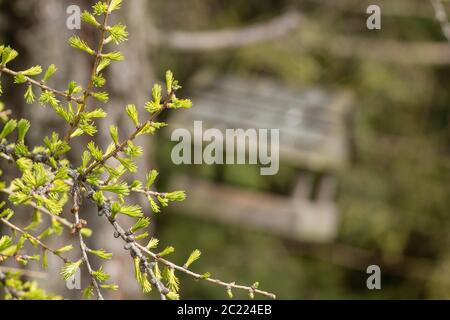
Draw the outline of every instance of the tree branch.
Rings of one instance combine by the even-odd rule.
[[[48,91],[53,93],[56,95],[63,97],[69,101],[73,101],[77,103],[81,103],[83,101],[79,98],[77,98],[70,95],[65,92],[58,90],[52,88],[27,76],[23,76],[26,78],[27,82],[36,86],[40,88],[44,91]],[[3,73],[8,74],[12,76],[16,76],[20,72],[17,72],[0,65],[0,75],[3,71]]]
[[[71,261],[63,256],[55,250],[49,247],[40,240],[23,230],[17,226],[13,224],[7,220],[3,218],[0,218],[0,222],[1,222],[9,227],[14,230],[26,236],[26,237],[31,239],[39,245],[44,249],[50,252],[59,258],[65,263],[67,263],[71,262]]]
[[[205,281],[213,283],[222,286],[226,288],[231,288],[244,290],[250,293],[257,293],[268,297],[274,299],[276,298],[276,295],[272,293],[266,291],[260,290],[251,286],[238,285],[233,282],[228,283],[217,279],[211,278],[210,277],[206,278],[202,275],[194,272],[182,266],[180,266],[170,261],[160,257],[140,244],[136,244],[142,251],[150,256],[156,260],[161,262],[166,265],[176,270],[180,271],[197,279],[204,279]]]
[[[109,203],[106,200],[103,204],[98,206],[98,216],[104,216],[108,219],[109,223],[114,227],[115,231],[114,235],[116,238],[120,238],[125,242],[124,249],[129,250],[132,257],[137,257],[140,261],[141,265],[145,268],[145,272],[147,273],[150,278],[150,283],[156,287],[160,294],[161,300],[167,300],[166,295],[170,292],[158,278],[157,278],[152,269],[152,264],[148,262],[147,258],[143,254],[139,245],[135,240],[133,236],[128,234],[119,224],[113,216]],[[93,186],[87,183],[84,183],[85,189],[86,187],[88,193],[87,197],[95,202],[92,198],[95,191],[94,190]]]
[[[125,248],[131,250],[142,262],[143,260],[147,271],[151,279],[155,279],[152,284],[156,285],[160,293],[168,294],[168,290],[163,286],[160,289],[159,285],[162,285],[154,276],[153,272],[149,266],[147,266],[148,262],[142,254],[142,251],[151,257],[156,261],[159,261],[169,267],[182,272],[195,278],[196,279],[204,279],[209,282],[228,288],[240,289],[248,291],[250,293],[257,293],[274,299],[276,298],[275,294],[249,286],[238,285],[233,282],[228,283],[217,279],[209,278],[205,278],[203,275],[196,273],[174,263],[160,257],[135,241],[134,237],[130,237],[112,216],[111,208],[109,206],[107,202],[106,202],[99,206],[99,215],[104,215],[115,229],[117,233],[115,235],[116,237],[120,237],[130,245]],[[94,193],[94,189],[89,184],[85,183],[88,191],[88,198],[92,200],[92,197]]]
[[[86,264],[86,267],[88,271],[89,275],[91,279],[91,283],[97,294],[98,300],[104,300],[99,286],[94,274],[94,271],[89,260],[87,252],[88,248],[84,241],[82,234],[79,230],[82,228],[83,224],[79,217],[79,209],[81,205],[81,197],[79,188],[79,184],[74,184],[72,188],[73,192],[73,196],[74,204],[72,208],[72,212],[75,217],[75,227],[73,231],[78,233],[78,238],[81,252],[82,252],[83,259]]]
[[[89,166],[84,170],[83,174],[78,177],[82,180],[86,177],[94,170],[99,166],[105,164],[107,160],[113,157],[117,156],[118,153],[124,150],[124,149],[128,144],[129,141],[133,141],[141,132],[159,116],[163,111],[167,109],[172,98],[175,93],[171,92],[167,96],[161,108],[156,112],[152,114],[150,118],[146,121],[142,123],[137,126],[135,131],[127,138],[123,141],[117,145],[115,147],[112,151],[105,155],[103,157],[101,160],[96,160]]]
[[[208,51],[228,49],[232,49],[268,41],[279,38],[293,31],[298,28],[302,19],[300,14],[295,11],[290,11],[268,21],[241,28],[212,31],[157,31],[158,36],[156,38],[158,42],[156,44],[167,47],[171,49],[187,51]],[[155,37],[149,40],[154,46]]]
[[[73,224],[67,220],[57,215],[52,214],[52,213],[45,208],[41,206],[38,206],[35,202],[31,201],[26,205],[31,206],[31,207],[42,212],[51,217],[51,218],[56,220],[65,226],[71,229],[73,229]],[[1,189],[0,192],[10,195],[13,193],[9,188],[5,189]]]
[[[94,78],[96,74],[96,70],[101,59],[101,55],[103,50],[106,30],[107,30],[108,18],[111,13],[108,8],[108,10],[104,15],[103,22],[101,26],[101,30],[95,58],[93,64],[88,84],[84,93],[81,105],[74,120],[69,129],[64,139],[66,142],[70,140],[73,132],[75,131],[79,124],[81,119],[81,115],[84,111],[86,107],[88,99],[91,94],[94,84]],[[107,0],[106,3],[109,9],[111,0]]]

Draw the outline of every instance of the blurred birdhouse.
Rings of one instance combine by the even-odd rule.
[[[194,165],[187,166],[182,175],[177,175],[171,186],[187,190],[188,196],[179,211],[224,223],[260,230],[282,236],[303,241],[324,242],[333,240],[337,234],[339,223],[339,212],[336,205],[336,192],[338,185],[335,173],[348,162],[350,141],[350,122],[352,99],[348,92],[331,92],[318,88],[303,89],[289,88],[275,81],[224,77],[208,84],[199,86],[192,98],[195,106],[191,109],[174,113],[169,122],[169,133],[178,128],[183,128],[193,132],[193,121],[202,121],[203,130],[214,128],[221,130],[238,128],[247,129],[279,129],[279,152],[281,183],[282,192],[278,192],[271,187],[272,176],[249,177],[245,171],[250,165],[241,165],[237,176],[249,181],[260,181],[266,187],[259,191],[257,186],[246,186],[245,182],[236,184],[227,178],[227,170],[234,170],[236,166],[222,165],[214,165],[216,172],[206,177],[199,174],[200,170]],[[248,147],[257,142],[249,140]]]

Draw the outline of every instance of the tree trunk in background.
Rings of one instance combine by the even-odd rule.
[[[6,23],[0,24],[1,39],[20,51],[20,68],[40,64],[45,70],[50,63],[54,63],[58,69],[57,74],[50,80],[49,85],[61,90],[73,79],[85,87],[92,63],[91,57],[70,47],[67,43],[69,37],[76,33],[91,44],[96,43],[98,34],[94,34],[92,28],[82,24],[82,30],[68,30],[66,26],[66,10],[69,5],[78,4],[82,11],[92,5],[93,1],[41,0],[20,0],[4,2],[0,1],[1,20]],[[147,38],[151,37],[152,19],[147,10],[148,1],[142,0],[124,1],[121,10],[113,15],[111,23],[121,22],[127,25],[131,37],[117,49],[111,45],[106,47],[105,51],[120,50],[126,56],[126,61],[111,64],[106,72],[107,88],[110,93],[110,101],[103,107],[108,114],[108,118],[97,122],[99,132],[96,137],[98,143],[104,148],[110,143],[109,125],[113,123],[119,127],[119,135],[123,138],[134,129],[133,122],[126,116],[125,109],[126,104],[135,104],[141,110],[144,103],[151,95],[151,87],[155,79],[151,63]],[[127,251],[122,250],[122,242],[113,238],[111,226],[102,219],[97,218],[95,210],[86,208],[81,213],[82,218],[88,220],[88,226],[96,231],[91,239],[87,240],[91,248],[103,248],[114,253],[114,259],[105,264],[106,271],[111,272],[111,279],[121,287],[120,294],[110,294],[111,298],[136,298],[140,291],[134,279],[132,261]],[[54,130],[63,135],[68,129],[51,109],[44,109],[36,103],[31,106],[24,104],[22,87],[15,86],[13,97],[6,92],[2,98],[13,111],[15,117],[23,116],[32,122],[32,130],[29,138],[31,145],[41,144],[43,138]],[[143,136],[135,142],[143,147],[145,152],[138,162],[140,176],[135,178],[141,179],[152,166],[151,151],[151,144],[148,136]],[[50,278],[42,283],[51,290],[64,287],[59,276],[59,262],[54,260],[49,256],[50,267],[49,271]],[[83,150],[89,140],[85,137],[73,139],[73,150]],[[145,210],[149,205],[141,196],[129,200],[142,205]],[[80,297],[80,292],[58,292],[68,297]],[[79,164],[81,152],[73,152],[75,164]],[[92,108],[102,106],[91,98],[88,107]],[[28,221],[32,213],[23,209],[24,221]],[[72,221],[73,217],[64,212],[66,217]],[[100,265],[94,260],[93,264],[96,268]],[[83,279],[83,284],[87,284],[87,279]]]
[[[129,40],[120,46],[120,51],[125,55],[125,61],[111,64],[107,78],[110,95],[110,101],[107,108],[108,118],[99,123],[98,139],[104,150],[111,141],[109,133],[109,125],[115,123],[119,129],[119,137],[124,138],[136,128],[133,123],[126,115],[125,108],[127,104],[135,104],[138,110],[142,111],[145,103],[151,97],[151,89],[155,79],[154,72],[150,58],[151,53],[148,44],[147,37],[151,36],[152,24],[152,19],[147,8],[149,0],[133,0],[124,2],[119,12],[120,18],[112,16],[115,23],[121,22],[127,25],[130,34]],[[133,265],[127,251],[122,250],[123,243],[119,240],[113,238],[111,226],[103,223],[101,231],[97,231],[97,236],[109,235],[108,242],[116,244],[114,252],[116,258],[107,264],[116,264],[115,273],[111,272],[112,278],[117,280],[121,290],[121,298],[138,297],[141,290],[134,279]],[[144,154],[137,159],[138,171],[132,179],[142,180],[154,164],[151,139],[148,135],[142,135],[135,140],[136,145],[143,146]],[[146,214],[150,213],[149,204],[145,197],[134,194],[127,200],[133,203],[140,204]],[[149,114],[144,110],[139,119],[141,119]],[[122,255],[119,260],[116,252]]]

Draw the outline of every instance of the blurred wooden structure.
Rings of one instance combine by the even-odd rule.
[[[333,173],[347,163],[349,151],[349,120],[351,113],[352,97],[349,92],[330,93],[320,89],[301,90],[289,88],[271,80],[258,80],[224,77],[213,84],[199,89],[193,97],[194,107],[186,112],[176,112],[169,122],[169,129],[184,128],[193,131],[193,122],[200,119],[203,123],[203,129],[216,128],[223,131],[228,128],[280,129],[280,166],[287,166],[297,169],[296,185],[289,196],[251,190],[220,183],[202,180],[191,176],[177,179],[172,186],[187,190],[188,196],[181,211],[227,223],[263,230],[282,236],[305,241],[324,242],[333,240],[338,230],[339,213],[335,204],[335,198],[337,183]]]

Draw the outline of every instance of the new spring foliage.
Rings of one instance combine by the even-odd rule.
[[[114,258],[114,254],[102,248],[89,248],[83,240],[96,231],[89,228],[89,220],[98,218],[111,225],[111,233],[122,242],[124,249],[129,251],[134,268],[135,278],[145,294],[156,288],[162,299],[178,299],[180,288],[179,272],[183,272],[197,279],[202,279],[224,286],[228,294],[235,285],[210,278],[209,273],[198,274],[189,270],[194,262],[200,258],[201,252],[196,248],[180,266],[166,259],[176,250],[171,246],[158,249],[159,240],[149,236],[148,228],[151,224],[152,214],[159,213],[173,202],[182,201],[187,197],[184,191],[159,192],[154,188],[159,173],[152,169],[143,180],[128,181],[127,174],[138,171],[136,159],[143,155],[143,147],[136,144],[135,138],[142,135],[152,135],[167,124],[157,121],[157,116],[167,109],[189,109],[192,105],[191,100],[178,97],[178,91],[181,87],[171,71],[166,72],[164,85],[156,84],[149,91],[149,101],[142,106],[128,104],[122,108],[135,129],[126,133],[113,124],[109,127],[110,141],[106,148],[102,148],[95,141],[98,121],[107,116],[109,93],[103,88],[108,81],[105,75],[109,66],[126,59],[116,46],[127,40],[129,34],[124,23],[110,24],[111,16],[123,5],[121,0],[95,2],[91,10],[83,12],[82,19],[86,25],[97,30],[100,36],[97,44],[90,43],[77,35],[71,36],[67,43],[81,54],[87,54],[92,60],[91,78],[84,86],[72,81],[59,90],[52,88],[53,77],[58,68],[53,64],[43,67],[38,65],[15,71],[9,68],[9,63],[18,57],[18,52],[7,45],[0,45],[0,81],[2,76],[11,76],[28,104],[39,103],[45,112],[54,112],[66,125],[66,131],[64,135],[53,132],[42,138],[42,144],[35,146],[27,145],[27,134],[33,125],[27,120],[10,118],[11,112],[0,103],[0,118],[3,123],[0,132],[0,155],[17,167],[20,173],[14,180],[0,182],[0,191],[8,195],[8,201],[0,204],[0,221],[15,232],[11,235],[3,235],[0,239],[0,263],[12,259],[23,265],[39,262],[44,269],[48,264],[47,254],[52,254],[64,262],[60,272],[62,280],[70,279],[80,270],[90,278],[90,283],[81,291],[84,298],[96,297],[102,299],[102,290],[118,290],[118,286],[106,271],[102,263],[94,265],[93,261],[107,261]],[[60,298],[39,289],[36,282],[22,282],[20,274],[9,272],[0,272],[0,285],[5,288],[5,298],[30,299]],[[51,248],[44,243],[48,237],[60,237],[65,227],[79,245],[74,247],[71,243],[60,243],[59,248]],[[31,223],[21,228],[15,224],[14,209],[18,206],[29,206]],[[128,198],[133,192],[148,199],[148,206],[144,207],[129,202]],[[81,137],[89,140],[84,150],[72,150],[72,141]],[[98,217],[81,211],[81,205],[85,202],[98,211]],[[257,288],[241,286],[251,297]],[[79,158],[72,162],[67,159],[69,154]],[[134,221],[127,227],[123,227],[123,221]],[[145,117],[139,116],[139,108],[146,112]],[[44,231],[37,233],[45,223]],[[0,83],[0,95],[4,93]],[[44,214],[50,219],[42,219]],[[94,104],[100,107],[91,108]]]

